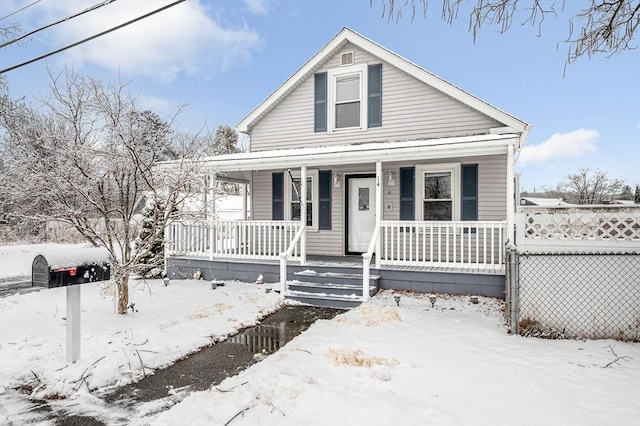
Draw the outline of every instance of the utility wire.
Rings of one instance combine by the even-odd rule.
[[[1,21],[14,15],[40,2],[42,0],[37,0],[29,4],[14,12],[1,18],[0,17],[0,21]]]
[[[36,29],[16,38],[4,43],[0,44],[0,48],[2,48],[19,41],[29,36],[46,29],[59,24],[67,21],[84,14],[95,10],[101,7],[109,4],[117,0],[106,0],[101,3],[92,6],[80,12],[55,22],[42,27]]]
[[[0,74],[2,74],[32,63],[56,54],[92,40],[117,30],[167,9],[186,1],[187,0],[177,0],[175,2],[153,11],[127,22],[95,35],[84,39],[72,44],[22,63],[13,66],[2,70],[0,70]]]

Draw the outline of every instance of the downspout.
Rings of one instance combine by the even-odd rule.
[[[383,208],[383,179],[382,162],[378,161],[376,164],[376,226],[379,230],[382,222],[384,209]],[[376,238],[375,261],[375,265],[376,269],[380,269],[380,264],[381,242],[380,234],[379,232]]]
[[[515,209],[515,198],[514,165],[514,149],[513,144],[509,143],[507,146],[507,196],[506,204],[507,208],[507,229],[506,242],[514,243],[515,239],[515,229],[514,225]]]

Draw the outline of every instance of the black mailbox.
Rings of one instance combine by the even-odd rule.
[[[39,255],[34,258],[32,265],[32,286],[41,286],[51,288],[91,282],[109,280],[110,278],[110,265],[107,261],[99,262],[82,262],[77,265],[67,265],[69,266],[57,265],[53,268],[44,256]]]

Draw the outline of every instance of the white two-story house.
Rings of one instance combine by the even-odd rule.
[[[267,282],[277,282],[284,296],[305,302],[340,306],[365,299],[379,288],[411,289],[415,291],[503,296],[505,246],[513,237],[515,204],[514,163],[530,129],[526,123],[483,101],[346,27],[237,125],[238,130],[250,137],[250,152],[207,158],[204,167],[212,181],[242,182],[247,189],[251,220],[217,220],[215,215],[202,222],[174,222],[167,230],[168,277],[190,276],[198,268],[206,278],[252,280],[261,274]]]

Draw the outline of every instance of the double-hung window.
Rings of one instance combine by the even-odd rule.
[[[352,75],[337,76],[335,82],[336,86],[335,89],[336,93],[335,102],[335,129],[350,128],[360,128],[361,118],[360,114],[361,110],[361,76],[358,74],[350,74]]]
[[[366,93],[367,81],[367,69],[365,65],[355,65],[329,71],[328,75],[329,79],[329,112],[328,121],[330,131],[337,131],[351,129],[367,129],[367,123],[366,115],[367,101]]]
[[[306,225],[310,230],[318,230],[318,220],[317,203],[315,202],[318,198],[317,190],[318,186],[316,183],[318,178],[318,170],[309,170],[307,176],[307,195],[306,199],[307,203],[306,221]],[[301,178],[299,175],[293,175],[292,179],[288,179],[287,191],[288,207],[286,220],[300,221],[302,212],[301,199],[302,195]]]
[[[417,168],[416,176],[419,180],[419,188],[421,196],[421,201],[416,207],[416,216],[426,221],[450,221],[459,220],[460,214],[460,208],[458,200],[460,196],[458,189],[460,172],[460,164],[435,164],[427,166],[421,166]]]

